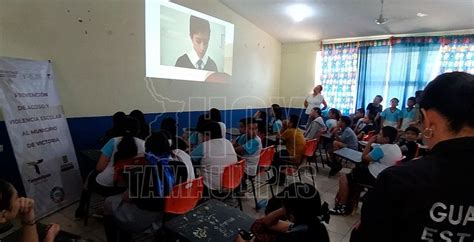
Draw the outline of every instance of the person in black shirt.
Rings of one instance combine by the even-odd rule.
[[[402,162],[411,160],[416,157],[418,149],[418,143],[416,142],[419,136],[420,131],[418,128],[414,127],[408,127],[405,131],[403,136],[405,137],[400,139],[398,143],[398,144],[402,152],[402,153],[405,157],[402,161]]]
[[[187,142],[182,138],[178,136],[177,137],[177,132],[178,126],[176,120],[172,118],[168,117],[168,118],[163,119],[160,126],[161,130],[166,130],[170,135],[176,145],[176,148],[184,151],[188,151],[189,150],[189,146]]]
[[[150,129],[149,124],[145,121],[145,117],[142,111],[138,110],[134,110],[128,115],[138,120],[139,124],[139,131],[137,137],[143,140],[145,140],[150,134]]]
[[[365,114],[367,118],[368,117],[374,117],[375,124],[379,127],[380,127],[380,114],[383,110],[383,106],[380,104],[383,100],[383,97],[380,95],[376,95],[373,101],[373,102],[368,104],[366,110],[367,110]]]
[[[100,147],[102,147],[112,138],[123,136],[122,129],[123,131],[122,125],[123,127],[123,120],[128,116],[123,112],[120,111],[115,113],[112,117],[112,119],[113,125],[111,129],[107,130],[104,136],[100,138],[98,142]]]
[[[312,241],[323,242],[329,242],[329,238],[327,230],[323,222],[328,223],[329,217],[327,203],[321,204],[321,200],[320,195],[316,189],[312,185],[303,183],[294,183],[287,186],[285,189],[270,200],[265,212],[266,216],[260,219],[257,219],[251,227],[251,231],[255,236],[255,241],[260,241],[271,242],[275,241],[282,242],[286,241],[291,242],[295,241],[302,242],[308,242]],[[236,241],[244,241],[239,235]]]
[[[378,177],[375,185],[362,208],[360,225],[352,232],[351,241],[375,242],[448,241],[473,241],[474,235],[474,180],[472,176],[474,169],[474,76],[463,72],[453,72],[440,75],[427,85],[420,98],[421,122],[424,128],[422,134],[426,145],[430,148],[430,152],[422,158],[406,162],[401,165],[385,169]],[[463,105],[452,105],[453,101]]]

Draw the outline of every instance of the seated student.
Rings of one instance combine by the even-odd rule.
[[[222,174],[226,166],[234,164],[238,161],[237,156],[233,147],[232,143],[228,140],[222,137],[221,129],[219,124],[212,121],[206,124],[201,132],[202,133],[204,142],[198,146],[192,151],[191,156],[192,159],[195,164],[200,164],[203,178],[204,178],[203,183],[208,190],[222,191],[221,182]]]
[[[149,124],[145,121],[145,117],[142,111],[138,110],[133,110],[129,115],[129,116],[134,118],[138,121],[139,125],[139,130],[137,136],[139,138],[143,140],[145,140],[150,134],[150,129]]]
[[[16,189],[10,183],[0,179],[0,225],[11,222],[17,218],[21,220],[21,230],[20,235],[18,238],[20,242],[39,242],[40,240],[38,234],[35,217],[35,203],[32,199],[24,197],[19,197]],[[60,230],[60,226],[57,224],[50,224],[45,237],[40,241],[49,242],[53,242]]]
[[[272,119],[270,123],[270,133],[274,135],[276,135],[280,134],[283,125],[282,120],[282,110],[278,104],[272,104],[270,111],[270,115],[272,116]]]
[[[245,167],[245,171],[246,177],[251,177],[256,176],[260,154],[262,148],[262,144],[260,139],[257,135],[257,131],[258,127],[256,120],[252,118],[247,118],[245,122],[246,133],[241,137],[235,147],[235,151],[239,157],[246,160]],[[246,184],[244,181],[242,184]]]
[[[177,135],[177,131],[178,127],[175,119],[171,118],[166,118],[161,122],[160,129],[162,130],[166,130],[169,134],[171,138],[176,145],[176,149],[177,148],[181,150],[186,151],[190,148],[189,147],[188,143],[182,138],[178,136]]]
[[[156,133],[152,133],[147,139],[145,144],[146,152],[145,156],[148,162],[146,166],[141,166],[139,171],[130,175],[130,184],[129,189],[122,194],[115,195],[107,198],[104,203],[104,227],[107,238],[107,241],[131,241],[131,233],[139,233],[151,227],[154,222],[160,222],[161,220],[164,197],[169,194],[174,185],[187,181],[189,177],[187,173],[187,169],[180,161],[174,161],[171,151],[172,147],[169,141],[170,135],[165,131],[161,131]]]
[[[363,127],[363,128],[359,130],[359,129],[354,132],[358,135],[357,136],[358,140],[363,140],[369,133],[373,131],[376,133],[378,133],[377,131],[377,127],[373,119],[373,117],[366,117],[362,119]]]
[[[268,147],[272,145],[275,145],[275,141],[268,138],[267,136],[268,130],[267,125],[265,122],[261,121],[257,121],[258,132],[257,134],[260,139],[262,143],[262,148],[264,148]]]
[[[336,198],[336,203],[335,208],[330,210],[331,213],[335,215],[344,215],[349,213],[350,209],[347,208],[349,195],[356,184],[362,184],[372,186],[374,185],[377,177],[383,170],[391,166],[395,165],[397,161],[401,160],[402,156],[400,148],[394,143],[398,133],[396,129],[390,126],[386,126],[381,129],[381,134],[372,137],[362,153],[362,158],[363,164],[353,169],[351,173],[339,177],[339,189]],[[373,143],[381,144],[370,150]]]
[[[203,138],[202,133],[203,127],[207,125],[210,121],[206,116],[205,114],[201,114],[198,118],[195,129],[187,138],[190,141],[188,141],[191,146],[191,148],[193,148],[197,146],[203,142]],[[186,137],[182,137],[185,138],[186,140]]]
[[[267,117],[267,113],[264,111],[260,110],[258,111],[254,114],[254,118],[259,122],[269,123],[268,122]]]
[[[402,119],[401,122],[401,130],[407,130],[405,129],[412,125],[415,120],[415,116],[416,109],[415,111],[414,105],[416,104],[415,97],[409,97],[407,101],[407,107],[402,110],[400,118]]]
[[[236,137],[233,141],[233,144],[238,144],[240,138],[244,136],[246,132],[246,124],[247,118],[243,118],[239,120],[239,131],[240,135]]]
[[[403,136],[404,137],[399,140],[398,144],[402,152],[402,155],[406,156],[405,157],[402,161],[407,161],[411,160],[416,157],[415,156],[418,149],[418,145],[417,140],[421,131],[418,128],[414,127],[409,127],[405,129],[405,131]]]
[[[333,130],[335,130],[337,126],[337,124],[341,116],[340,111],[334,108],[331,108],[328,113],[328,120],[326,120],[326,125],[328,133],[329,132],[333,132]]]
[[[188,180],[194,179],[196,177],[195,174],[194,169],[190,155],[185,151],[181,149],[178,148],[178,140],[174,139],[171,139],[172,138],[172,136],[166,131],[168,130],[162,130],[159,132],[163,132],[168,136],[171,140],[171,156],[173,161],[180,162],[179,164],[184,165],[187,170]]]
[[[381,119],[382,127],[386,126],[390,126],[396,128],[396,129],[400,129],[401,110],[397,108],[399,101],[397,98],[392,98],[390,102],[391,105],[390,108],[386,108],[380,115]]]
[[[288,186],[274,198],[270,199],[269,204],[274,204],[274,210],[270,212],[264,217],[256,220],[251,227],[251,231],[255,236],[255,241],[266,241],[270,242],[279,241],[283,241],[294,242],[292,241],[305,242],[313,241],[322,242],[329,242],[329,238],[327,230],[323,222],[329,223],[329,217],[327,209],[327,204],[321,204],[321,198],[319,192],[312,185],[303,183],[293,183]],[[237,241],[245,241],[239,234]]]
[[[104,136],[98,142],[101,147],[103,146],[112,138],[118,137],[123,135],[119,132],[124,129],[121,128],[121,126],[123,121],[127,116],[124,112],[118,111],[120,112],[116,112],[112,117],[113,125],[111,129],[107,130]]]
[[[102,153],[96,166],[96,170],[91,172],[88,176],[83,189],[79,205],[75,213],[76,218],[83,218],[86,214],[85,207],[86,203],[90,198],[92,191],[103,196],[109,196],[121,193],[125,190],[125,188],[116,186],[114,180],[114,165],[116,161],[129,159],[144,155],[144,141],[134,136],[138,135],[139,125],[136,119],[131,117],[129,117],[124,120],[123,132],[121,133],[125,134],[121,137],[112,138],[101,150]]]
[[[355,114],[352,118],[351,116],[352,121],[352,125],[351,128],[355,131],[356,128],[358,124],[362,122],[362,120],[365,116],[365,110],[362,108],[358,108],[360,109],[357,109]]]
[[[211,121],[217,122],[220,126],[222,134],[222,137],[226,138],[226,125],[222,121],[220,110],[219,110],[216,108],[211,108],[209,112],[209,117]]]
[[[287,121],[287,125],[281,130],[282,134],[278,137],[284,141],[286,148],[277,153],[275,160],[273,164],[277,171],[279,171],[281,166],[290,164],[294,165],[298,165],[301,163],[304,152],[305,141],[303,133],[297,128],[299,121],[299,117],[295,115],[291,115],[289,120]],[[278,181],[280,185],[284,184],[286,180],[285,174],[278,172]],[[277,178],[275,175],[272,179],[271,183],[275,183]]]
[[[343,148],[347,148],[355,150],[359,149],[358,148],[358,141],[357,137],[354,132],[350,127],[351,119],[347,116],[342,116],[338,123],[337,129],[334,129],[333,134],[335,139],[333,142],[332,147],[329,151],[332,161],[327,164],[331,167],[330,176],[337,174],[342,168],[342,165],[338,162],[335,161],[335,157],[333,153],[335,151]]]
[[[371,120],[367,117],[362,117],[364,118],[359,119],[355,125],[354,124],[353,129],[356,135],[360,135],[359,134],[366,125],[366,123],[370,121]]]
[[[309,115],[309,119],[311,120],[308,124],[304,133],[305,140],[306,139],[314,139],[318,138],[321,133],[326,132],[327,128],[321,116],[321,109],[318,107],[314,107],[311,111]]]
[[[368,104],[366,108],[366,112],[365,113],[366,117],[370,116],[374,117],[374,120],[377,127],[380,127],[380,114],[383,110],[383,106],[381,104],[382,100],[383,102],[383,97],[380,95],[376,95],[373,100],[373,102]]]

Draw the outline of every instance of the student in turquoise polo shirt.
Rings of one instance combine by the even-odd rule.
[[[399,101],[397,98],[392,98],[390,102],[391,106],[390,107],[385,109],[381,114],[382,122],[382,126],[390,126],[395,128],[400,129],[401,110],[397,108]]]
[[[401,122],[401,130],[406,130],[409,126],[414,124],[415,116],[416,109],[415,111],[414,105],[416,104],[416,100],[415,97],[409,97],[407,101],[407,107],[402,110],[401,117],[402,121]]]

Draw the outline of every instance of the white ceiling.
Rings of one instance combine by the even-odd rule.
[[[384,25],[377,25],[374,21],[380,13],[380,0],[306,0],[302,1],[288,0],[220,0],[227,6],[265,31],[284,43],[310,41],[337,38],[356,37],[377,35],[430,32],[469,29],[474,29],[474,0],[384,0],[384,17],[390,20]],[[304,3],[313,8],[314,15],[298,23],[294,22],[285,12],[286,7],[295,3]],[[420,12],[429,15],[422,18],[415,16]]]

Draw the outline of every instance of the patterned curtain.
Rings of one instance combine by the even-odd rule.
[[[354,111],[356,101],[358,69],[358,54],[359,48],[357,43],[344,43],[340,44],[323,45],[322,58],[322,71],[321,80],[324,90],[325,99],[329,107],[336,108],[346,115]]]
[[[443,39],[443,45],[441,49],[441,56],[440,73],[450,72],[455,71],[462,71],[474,74],[474,35],[469,35],[467,36],[457,36],[447,37]]]

